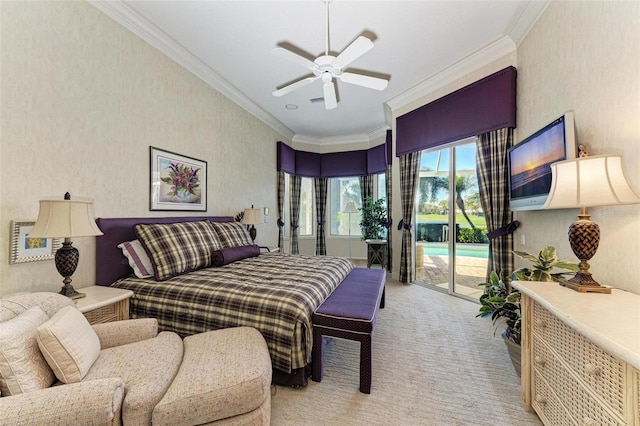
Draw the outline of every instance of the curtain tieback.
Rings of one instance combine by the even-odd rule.
[[[277,222],[277,226],[281,228],[284,227],[285,223],[280,219],[278,219]]]
[[[397,230],[399,230],[404,229],[409,231],[412,229],[412,225],[410,223],[408,224],[404,222],[404,219],[401,219],[398,225]]]
[[[291,223],[291,228],[294,229],[294,230],[299,228],[299,225],[295,223]]]
[[[318,221],[317,224],[319,226],[323,226],[327,223],[324,221]]]
[[[521,224],[517,220],[490,232],[487,235],[489,239],[493,239],[509,234],[513,233],[519,226]]]
[[[390,216],[386,223],[385,227],[388,229],[390,229],[392,225],[393,222],[391,217]]]

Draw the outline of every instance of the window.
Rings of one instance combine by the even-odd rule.
[[[378,194],[377,198],[385,198],[384,206],[386,207],[388,202],[386,194],[386,175],[385,173],[381,173],[377,175],[377,194]]]
[[[361,208],[362,206],[360,191],[360,185],[358,177],[349,177],[347,178],[333,178],[329,179],[330,213],[330,219],[331,235],[361,235],[359,224],[361,215],[360,212],[352,213],[346,213],[344,212],[349,202],[353,202],[356,209]]]
[[[301,180],[300,209],[298,235],[301,236],[312,236],[314,233],[314,203],[313,180],[312,178],[303,178]],[[285,221],[284,233],[285,237],[291,237],[290,224],[290,187],[289,174],[285,174],[285,186],[284,209],[284,223]]]

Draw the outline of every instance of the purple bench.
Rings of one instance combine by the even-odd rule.
[[[381,269],[354,268],[333,292],[315,311],[312,317],[313,327],[312,380],[318,382],[322,380],[323,367],[322,363],[323,355],[323,336],[327,336],[359,341],[361,345],[360,352],[360,392],[370,394],[372,370],[371,364],[372,356],[371,343],[378,307],[384,308],[386,271]]]

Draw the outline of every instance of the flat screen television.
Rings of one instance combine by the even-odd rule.
[[[573,112],[569,111],[508,150],[509,178],[509,193],[510,207],[512,211],[535,210],[539,209],[544,205],[550,190],[552,174],[550,165],[555,162],[569,159],[576,158],[577,147],[573,116]]]

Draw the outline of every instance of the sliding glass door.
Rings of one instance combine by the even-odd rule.
[[[476,148],[474,139],[459,142],[440,149],[423,151],[421,156],[420,177],[416,203],[417,208],[416,243],[416,279],[421,284],[464,297],[477,299],[482,290],[476,285],[484,281],[488,256],[488,241],[486,235],[486,225],[480,203],[476,172]]]

